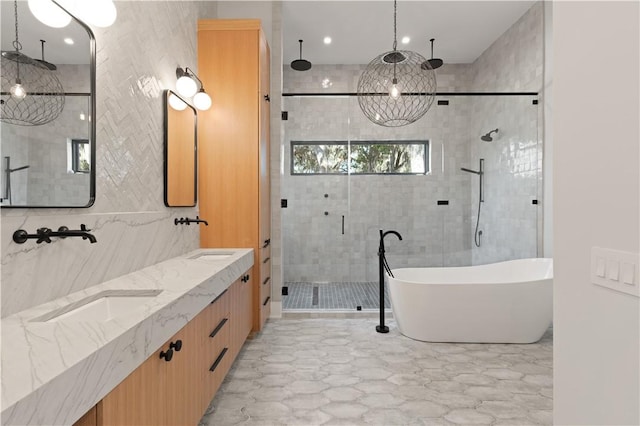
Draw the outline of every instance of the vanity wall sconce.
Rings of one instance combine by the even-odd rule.
[[[200,110],[207,110],[211,107],[212,101],[210,96],[206,93],[202,82],[194,72],[186,66],[184,69],[179,66],[176,70],[176,78],[177,76],[176,88],[179,94],[185,98],[189,98],[193,97],[192,101],[195,107]]]

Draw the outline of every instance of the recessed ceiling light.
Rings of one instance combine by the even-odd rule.
[[[74,44],[74,40],[70,38],[66,38],[65,37],[64,42],[69,45],[73,45]]]
[[[404,44],[408,44],[410,41],[411,40],[410,37],[406,36],[404,36],[401,41],[403,45]]]
[[[331,44],[332,40],[331,37],[327,36],[328,37],[324,37],[324,44]]]

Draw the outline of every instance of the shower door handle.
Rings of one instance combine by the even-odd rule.
[[[342,234],[343,236],[345,232],[344,231],[345,217],[346,216],[342,215]]]

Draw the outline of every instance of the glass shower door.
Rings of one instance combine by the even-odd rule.
[[[287,207],[282,210],[283,242],[283,280],[290,293],[283,298],[283,309],[338,309],[341,305],[342,294],[336,290],[349,279],[351,270],[348,238],[344,225],[348,210],[349,185],[346,172],[349,138],[348,97],[285,97],[284,102],[289,117],[284,123],[284,139],[282,193],[287,200]]]

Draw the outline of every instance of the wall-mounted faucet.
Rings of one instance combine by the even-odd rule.
[[[65,226],[60,226],[57,232],[45,227],[37,229],[36,234],[28,234],[27,231],[20,229],[14,232],[13,237],[13,241],[19,244],[23,244],[30,239],[36,239],[37,244],[44,243],[51,243],[51,237],[57,237],[63,239],[69,237],[80,237],[84,240],[88,239],[92,243],[96,243],[97,239],[89,231],[83,223],[80,230],[69,230],[69,228]]]
[[[174,223],[175,225],[184,224],[189,225],[192,223],[204,223],[206,227],[207,225],[208,227],[208,222],[205,220],[200,219],[199,216],[196,216],[196,219],[191,219],[187,217],[185,218],[179,218],[181,219],[176,218],[174,219]]]

